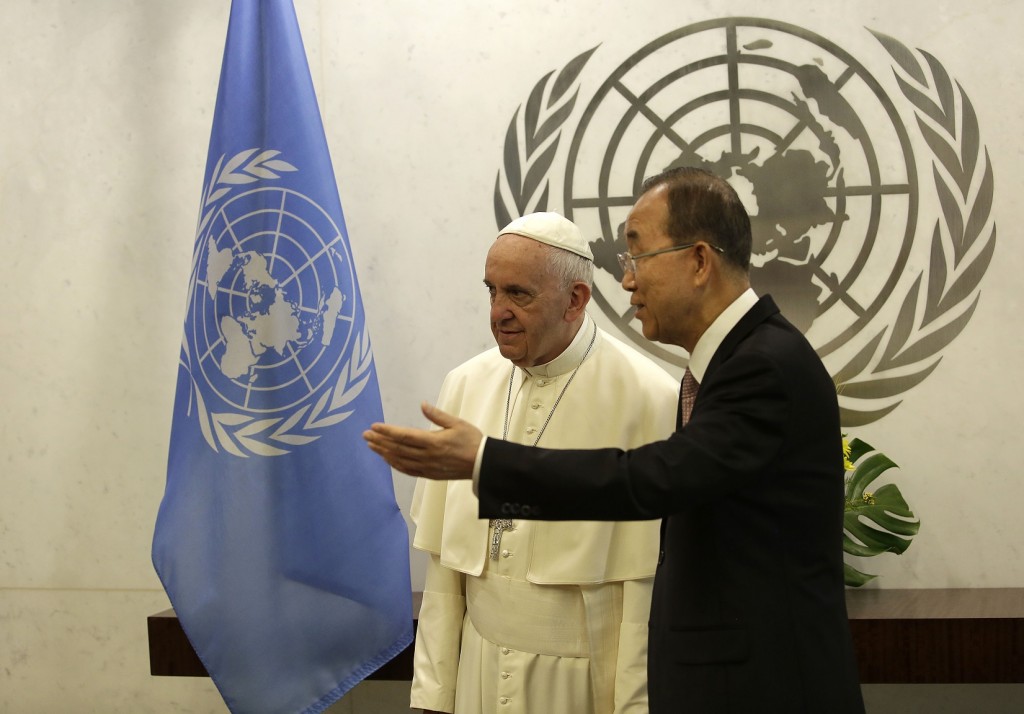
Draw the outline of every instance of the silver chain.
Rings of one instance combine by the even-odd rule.
[[[534,441],[531,446],[537,446],[562,398],[589,354],[596,340],[597,332],[597,326],[595,322],[591,340],[580,362],[573,371],[557,397]],[[494,530],[490,546],[490,556],[492,560],[497,560],[502,535],[505,530],[510,530],[514,528],[514,522],[510,519],[491,519],[490,524]],[[502,440],[507,440],[510,419],[511,403],[511,396],[516,367],[513,365],[510,375],[504,418]]]

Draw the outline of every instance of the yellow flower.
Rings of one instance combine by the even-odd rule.
[[[850,461],[851,447],[848,440],[844,436],[842,439],[842,444],[844,464],[845,470],[850,471],[855,469],[854,464]]]

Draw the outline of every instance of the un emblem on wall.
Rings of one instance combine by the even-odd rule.
[[[366,384],[371,358],[365,334],[356,334],[356,299],[350,254],[338,227],[327,211],[307,196],[273,183],[282,172],[297,170],[270,151],[249,150],[219,164],[205,191],[189,289],[190,301],[183,343],[183,363],[191,374],[197,415],[209,446],[238,455],[280,455],[318,438],[317,430],[337,423],[353,413],[344,409]]]
[[[995,227],[991,223],[992,177],[970,101],[931,55],[912,52],[892,38],[873,33],[894,71],[896,92],[888,91],[858,60],[832,42],[799,27],[764,19],[730,18],[693,24],[654,40],[621,63],[589,98],[573,127],[581,75],[596,47],[540,81],[510,124],[494,194],[498,227],[515,214],[559,208],[594,239],[596,304],[624,335],[666,362],[685,366],[685,353],[646,341],[632,317],[615,254],[626,250],[621,228],[643,179],[672,166],[700,166],[728,180],[740,194],[751,216],[754,242],[750,283],[759,294],[771,293],[785,315],[807,335],[840,386],[843,423],[848,427],[876,420],[897,406],[902,393],[922,380],[938,365],[940,351],[962,330],[977,303],[978,286],[995,246]],[[555,163],[562,134],[571,135],[564,167]],[[928,158],[930,169],[921,181],[915,151]],[[899,109],[911,110],[917,120],[913,137]]]

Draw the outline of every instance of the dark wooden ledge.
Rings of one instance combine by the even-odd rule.
[[[992,589],[967,589],[847,590],[847,600],[852,634],[862,683],[1024,683],[1024,588],[996,588]],[[182,630],[172,609],[147,617],[151,674],[155,676],[208,676]],[[413,647],[409,647],[368,678],[374,680],[411,681]],[[418,614],[420,594],[414,593],[414,612]]]
[[[184,633],[173,609],[168,609],[147,617],[147,622],[151,676],[163,676],[208,677],[208,673]],[[382,681],[411,681],[413,670],[413,646],[410,645],[398,655],[370,675],[368,679]],[[422,596],[420,592],[413,592],[413,614],[415,627]]]
[[[989,589],[961,589],[847,590],[848,612],[862,683],[1024,683],[1024,588],[993,588]]]

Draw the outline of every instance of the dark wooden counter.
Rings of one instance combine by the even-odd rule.
[[[862,683],[1024,683],[1024,588],[979,589],[847,590],[847,600],[852,634]],[[181,629],[172,609],[148,617],[149,647],[151,674],[157,676],[208,676]],[[412,675],[412,650],[411,646],[370,677],[375,680],[408,681]],[[414,596],[414,610],[418,613],[419,597],[418,592]]]

